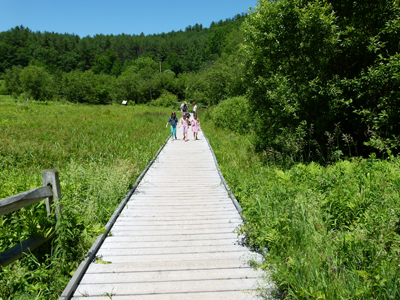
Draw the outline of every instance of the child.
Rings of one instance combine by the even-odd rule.
[[[186,114],[183,114],[183,115],[180,121],[179,128],[182,126],[183,128],[183,141],[184,139],[186,143],[187,141],[188,124],[188,118],[187,120]]]
[[[177,139],[176,131],[176,127],[178,122],[178,120],[174,111],[173,113],[172,111],[171,116],[167,124],[166,123],[166,128],[167,128],[169,123],[171,123],[171,137],[173,141],[175,135],[175,139]]]
[[[197,117],[197,114],[194,114],[193,117],[192,124],[192,128],[194,139],[194,140],[198,140],[197,136],[198,136],[200,121]]]

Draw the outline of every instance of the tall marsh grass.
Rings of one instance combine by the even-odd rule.
[[[324,167],[316,163],[302,164],[283,164],[290,167],[280,167],[274,162],[268,165],[268,154],[255,152],[251,142],[251,136],[240,135],[215,127],[212,123],[202,122],[202,126],[213,147],[222,172],[243,209],[243,214],[246,220],[239,232],[245,233],[248,245],[264,254],[265,260],[263,268],[269,271],[272,277],[280,288],[284,299],[400,299],[400,174],[400,159],[393,157],[387,160],[379,160],[372,157],[365,159],[340,160],[334,164]]]
[[[170,112],[162,108],[139,106],[100,106],[66,105],[55,103],[15,103],[6,101],[0,104],[0,199],[41,186],[41,170],[53,167],[59,171],[62,196],[63,216],[57,227],[57,238],[50,244],[3,269],[0,273],[0,299],[57,299],[94,240],[99,234],[131,185],[169,135],[164,126]],[[44,203],[42,202],[0,217],[0,251],[7,249],[36,233],[47,235],[55,224],[54,217],[47,218]]]

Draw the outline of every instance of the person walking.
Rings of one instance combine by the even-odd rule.
[[[187,137],[188,131],[188,120],[186,116],[186,114],[183,114],[182,118],[180,119],[179,128],[182,126],[183,130],[183,141],[184,139],[186,143],[188,141]]]
[[[182,115],[186,113],[187,111],[188,113],[188,108],[187,103],[185,100],[184,103],[182,103],[181,107],[180,107]]]
[[[190,126],[191,125],[190,120],[190,115],[189,110],[187,104],[187,103],[185,100],[183,104],[182,102],[181,109],[182,115],[186,115],[187,120],[188,122],[188,126]]]
[[[192,103],[193,109],[193,114],[195,115],[196,114],[197,116],[197,106],[194,102]]]
[[[167,128],[169,123],[171,123],[171,139],[173,140],[175,136],[175,140],[176,138],[177,140],[176,127],[178,123],[178,119],[177,119],[175,111],[174,110],[171,114],[171,116],[166,125],[166,129]]]
[[[194,138],[194,142],[196,140],[198,140],[198,133],[200,129],[200,121],[197,117],[197,114],[194,114],[193,116],[192,125],[192,129]]]

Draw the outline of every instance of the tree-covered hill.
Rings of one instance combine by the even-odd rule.
[[[156,61],[162,60],[163,69],[171,69],[175,74],[196,71],[207,61],[213,60],[220,55],[224,44],[224,37],[234,29],[238,28],[247,14],[242,13],[218,23],[212,22],[209,29],[200,24],[186,27],[185,31],[174,31],[167,33],[148,35],[131,35],[127,34],[115,35],[105,35],[99,34],[92,37],[82,37],[72,34],[63,34],[51,32],[34,32],[22,25],[0,33],[0,73],[4,73],[8,69],[18,65],[24,67],[30,65],[41,66],[51,73],[59,71],[68,72],[75,70],[87,71],[91,69],[95,74],[102,73],[119,76],[127,63],[140,57],[150,57]]]

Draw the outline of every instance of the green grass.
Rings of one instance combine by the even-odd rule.
[[[0,103],[2,104],[9,103],[22,102],[18,100],[17,100],[10,95],[0,95]]]
[[[5,96],[0,96],[0,130],[1,134],[0,155],[0,199],[41,186],[41,170],[51,168],[59,170],[62,197],[63,217],[57,227],[58,236],[53,243],[3,269],[0,275],[0,299],[57,299],[87,251],[125,195],[128,189],[158,150],[170,133],[164,128],[170,114],[168,109],[140,106],[103,106],[69,105],[51,102],[47,103],[34,102],[24,103],[16,103]],[[43,202],[0,217],[0,251],[7,249],[36,233],[48,234],[50,227],[55,225],[54,216],[47,218],[44,203]]]
[[[280,288],[285,299],[399,299],[400,253],[400,159],[380,160],[372,158],[340,161],[327,167],[314,163],[307,164],[288,164],[291,168],[283,168],[269,163],[267,153],[256,153],[253,148],[251,135],[240,135],[217,128],[210,122],[203,122],[202,126],[213,147],[222,172],[242,207],[246,222],[240,231],[246,233],[247,243],[265,256],[266,261],[263,267],[270,272],[272,278]]]

